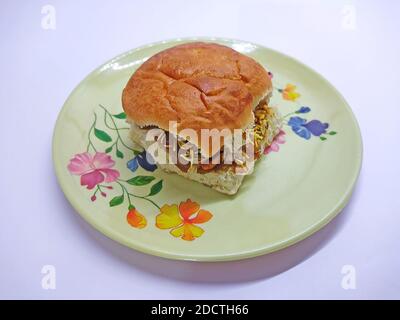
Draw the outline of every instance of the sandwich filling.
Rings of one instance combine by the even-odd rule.
[[[199,174],[231,172],[247,172],[243,174],[250,174],[252,170],[248,171],[244,170],[248,165],[261,157],[265,148],[271,145],[275,136],[279,133],[281,122],[278,112],[275,108],[269,106],[267,99],[262,99],[254,110],[254,122],[246,129],[242,130],[243,141],[251,141],[251,147],[247,149],[245,144],[240,149],[241,155],[240,159],[235,158],[231,161],[225,161],[226,154],[224,145],[219,151],[211,157],[204,157],[201,153],[199,149],[187,147],[192,145],[185,139],[172,134],[155,126],[142,128],[131,121],[131,136],[132,140],[148,151],[154,148],[148,148],[156,141],[158,145],[158,151],[163,151],[168,155],[167,164],[176,166],[182,173],[195,173]],[[147,134],[150,129],[155,129],[160,132],[153,141],[148,141]],[[171,155],[177,155],[171,160]],[[155,158],[151,151],[149,154]]]

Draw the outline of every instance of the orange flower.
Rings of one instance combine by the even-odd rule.
[[[140,229],[146,227],[147,223],[147,221],[145,217],[140,213],[139,212],[133,206],[129,208],[129,211],[127,215],[127,221],[132,227]]]
[[[179,237],[184,240],[191,241],[201,236],[204,232],[204,230],[196,225],[207,222],[212,218],[212,214],[208,211],[200,209],[200,205],[188,199],[184,202],[180,202],[179,207],[175,204],[162,206],[160,210],[160,214],[157,215],[156,220],[156,227],[163,229],[171,229],[170,234],[175,237]]]
[[[283,97],[285,100],[294,101],[299,97],[300,97],[300,94],[296,92],[296,86],[292,84],[287,84],[285,88],[282,90],[281,88],[280,91],[281,92]]]

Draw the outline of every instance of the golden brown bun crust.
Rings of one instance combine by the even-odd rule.
[[[205,129],[234,129],[247,127],[252,120],[252,109],[253,103],[272,91],[272,85],[266,70],[254,60],[228,47],[212,43],[194,42],[172,47],[155,55],[145,62],[141,66],[132,76],[125,87],[122,97],[122,104],[127,116],[140,126],[154,125],[168,131],[169,121],[178,121],[178,130],[189,128],[196,130]]]

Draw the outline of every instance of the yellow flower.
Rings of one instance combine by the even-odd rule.
[[[284,99],[286,100],[293,101],[300,97],[300,94],[296,92],[296,86],[292,84],[287,84],[285,88],[282,90],[280,90]]]
[[[207,222],[212,218],[212,214],[208,211],[200,209],[199,204],[188,199],[184,202],[180,202],[179,207],[175,204],[162,206],[160,210],[160,214],[157,215],[156,220],[156,226],[161,229],[171,229],[169,233],[175,237],[179,237],[184,240],[191,241],[201,236],[204,232],[202,228],[195,225]]]

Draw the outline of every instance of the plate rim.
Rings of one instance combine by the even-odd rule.
[[[124,52],[101,64],[84,77],[73,89],[66,99],[58,115],[53,128],[52,143],[52,158],[53,168],[56,174],[58,183],[65,197],[77,213],[96,230],[110,239],[131,249],[147,254],[172,260],[190,261],[199,262],[226,262],[247,259],[275,252],[296,244],[320,230],[336,217],[345,207],[348,203],[354,190],[362,168],[363,152],[363,142],[360,127],[353,111],[341,93],[323,76],[312,68],[306,65],[297,59],[279,51],[254,42],[224,37],[205,37],[180,37],[149,43]],[[84,210],[80,206],[77,200],[68,191],[66,185],[61,178],[61,170],[65,169],[56,160],[56,137],[63,114],[67,111],[65,107],[82,83],[100,71],[106,65],[121,59],[138,51],[173,42],[189,42],[191,41],[206,41],[210,42],[214,41],[233,44],[236,43],[246,43],[262,49],[266,49],[285,58],[290,60],[311,71],[325,83],[337,96],[348,111],[352,121],[355,124],[356,132],[355,138],[359,147],[359,153],[357,159],[357,167],[352,176],[347,188],[338,202],[325,216],[312,225],[300,232],[279,242],[253,250],[236,253],[220,255],[199,255],[181,254],[149,248],[145,246],[127,241],[125,237],[99,223],[89,215],[80,213]]]

